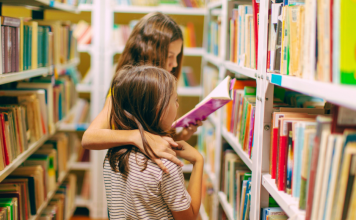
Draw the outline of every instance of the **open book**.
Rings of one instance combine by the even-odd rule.
[[[188,124],[196,124],[196,121],[206,119],[209,115],[217,110],[226,104],[231,101],[230,92],[231,88],[231,81],[230,76],[227,76],[213,91],[190,111],[180,118],[173,123],[173,127],[185,127],[190,125]]]

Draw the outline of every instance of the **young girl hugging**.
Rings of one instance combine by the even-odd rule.
[[[178,141],[179,147],[174,150],[176,155],[187,160],[194,165],[187,190],[185,189],[183,173],[181,167],[167,159],[161,159],[164,166],[168,169],[168,173],[162,171],[160,167],[149,158],[158,157],[152,149],[153,144],[146,139],[145,132],[161,136],[169,136],[172,125],[176,117],[178,106],[178,100],[176,78],[169,72],[161,68],[150,66],[126,66],[120,69],[113,80],[111,88],[112,94],[111,98],[112,104],[110,115],[110,121],[116,129],[125,130],[139,130],[143,144],[144,152],[133,145],[126,145],[109,149],[104,162],[104,178],[106,191],[109,219],[181,219],[188,220],[197,218],[201,202],[201,193],[203,166],[203,158],[197,150],[183,141]]]

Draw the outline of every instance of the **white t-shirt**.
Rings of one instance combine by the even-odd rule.
[[[119,219],[174,219],[170,211],[182,211],[187,210],[190,206],[191,198],[184,186],[184,177],[181,167],[166,159],[162,159],[163,164],[168,168],[169,174],[164,173],[154,162],[148,159],[147,168],[142,172],[144,155],[141,153],[131,153],[129,160],[129,171],[128,175],[124,175],[119,172],[114,172],[111,168],[107,157],[104,162],[104,178],[108,208],[108,213],[110,220]]]

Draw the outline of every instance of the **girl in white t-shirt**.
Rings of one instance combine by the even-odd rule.
[[[176,155],[189,161],[194,165],[187,191],[184,186],[184,179],[181,167],[166,159],[161,160],[169,172],[163,172],[156,163],[149,159],[156,156],[146,137],[145,132],[156,135],[169,136],[173,122],[176,118],[178,106],[178,100],[176,80],[172,74],[161,68],[150,66],[128,66],[121,69],[113,80],[111,88],[112,94],[112,106],[110,114],[110,121],[115,129],[126,130],[139,129],[146,154],[141,153],[139,149],[133,145],[127,145],[109,149],[104,162],[104,177],[109,215],[109,219],[181,219],[188,220],[197,218],[201,202],[201,193],[203,166],[203,158],[197,150],[185,142],[178,142],[180,150],[175,150]]]

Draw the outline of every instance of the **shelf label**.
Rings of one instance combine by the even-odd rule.
[[[271,83],[281,86],[282,82],[282,76],[278,74],[271,74]]]
[[[86,131],[86,130],[88,126],[87,124],[79,124],[76,126],[76,130],[79,131]]]
[[[53,1],[55,0],[50,0],[50,4],[49,5],[50,7],[54,7],[55,2]]]

